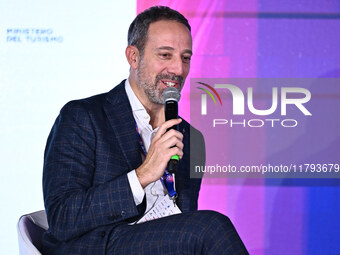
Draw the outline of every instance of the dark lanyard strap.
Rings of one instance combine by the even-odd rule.
[[[177,193],[175,190],[174,183],[174,179],[172,174],[167,171],[167,169],[165,169],[165,171],[163,175],[160,179],[163,184],[166,188],[169,194],[172,199],[176,199],[177,197]],[[136,127],[136,129],[138,136],[139,143],[143,153],[146,158],[147,153],[142,139],[139,131],[137,123],[135,121]]]

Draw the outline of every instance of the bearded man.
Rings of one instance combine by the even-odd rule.
[[[44,253],[49,254],[213,254],[248,254],[241,240],[229,219],[224,215],[211,211],[196,211],[201,179],[190,179],[190,161],[194,160],[196,165],[205,165],[204,142],[202,135],[181,118],[165,121],[163,91],[169,87],[174,87],[180,91],[189,72],[192,53],[192,45],[191,28],[186,18],[178,12],[167,7],[153,7],[138,15],[130,26],[128,34],[128,44],[125,54],[130,66],[130,73],[129,77],[107,93],[80,100],[72,101],[63,107],[48,138],[45,152],[43,182],[44,200],[49,226],[43,237]],[[170,176],[175,179],[174,191],[177,196],[172,196],[163,179],[169,160],[174,154],[180,158],[175,176]],[[165,202],[174,211],[156,220],[147,220],[153,210],[168,210],[160,207]],[[196,141],[194,147],[190,151],[190,140]],[[166,130],[178,124],[178,130]]]

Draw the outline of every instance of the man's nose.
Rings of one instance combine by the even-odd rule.
[[[168,72],[175,75],[179,76],[183,75],[184,69],[183,62],[181,57],[175,57],[177,58],[173,58],[169,66],[168,67]]]

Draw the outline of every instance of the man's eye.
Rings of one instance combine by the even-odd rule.
[[[184,56],[183,59],[185,62],[190,62],[191,58],[191,56]]]
[[[171,55],[167,53],[163,53],[159,55],[163,58],[169,58],[170,56]]]

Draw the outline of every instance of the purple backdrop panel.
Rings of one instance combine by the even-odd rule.
[[[270,12],[274,13],[281,14],[293,15],[297,13],[302,14],[314,13],[315,14],[322,13],[326,14],[331,13],[337,13],[340,8],[340,3],[336,0],[326,0],[328,1],[320,0],[313,0],[312,2],[308,0],[298,0],[300,1],[290,0],[280,1],[260,0],[258,6],[258,11],[266,13]]]
[[[312,3],[306,0],[297,2],[293,0],[283,1],[169,1],[137,1],[137,13],[153,5],[166,5],[178,10],[187,16],[192,27],[194,57],[192,58],[191,71],[182,94],[180,114],[187,119],[191,119],[189,97],[191,93],[189,84],[190,78],[266,77],[271,78],[299,78],[340,77],[339,31],[340,9],[340,1],[329,1],[317,0]],[[340,254],[339,226],[338,216],[340,212],[339,204],[340,184],[337,180],[283,179],[204,179],[199,200],[199,209],[213,209],[228,215],[234,223],[251,254]],[[239,151],[247,155],[244,161],[269,163],[269,161],[278,163],[283,156],[291,161],[298,162],[339,159],[339,124],[338,120],[339,98],[338,86],[311,84],[307,87],[312,95],[312,104],[308,108],[313,114],[313,118],[301,119],[298,114],[292,112],[290,117],[299,119],[299,127],[290,130],[266,128],[255,130],[247,129],[245,133],[238,130],[230,130],[219,137],[218,144],[225,144],[225,160],[242,162]],[[259,95],[253,103],[260,109],[267,109],[270,105],[272,84],[254,84],[254,94]],[[230,99],[222,103],[231,110],[232,106]],[[208,133],[206,141],[210,147],[213,141]],[[207,154],[209,161],[215,155],[208,149]]]
[[[192,27],[193,45],[193,55],[190,72],[183,90],[180,105],[180,115],[190,121],[190,106],[189,101],[191,77],[228,77],[232,76],[243,77],[256,77],[256,61],[257,23],[256,19],[241,19],[233,17],[226,18],[234,11],[239,12],[254,12],[257,8],[257,1],[244,1],[237,3],[233,1],[201,1],[138,1],[137,13],[153,5],[167,5],[183,13],[189,20]],[[251,254],[262,254],[264,239],[264,187],[260,185],[254,185],[233,180],[215,180],[209,179],[203,181],[199,201],[199,209],[213,209],[229,216],[245,243]],[[225,142],[229,142],[230,135],[226,135]],[[258,136],[259,141],[261,136]]]

